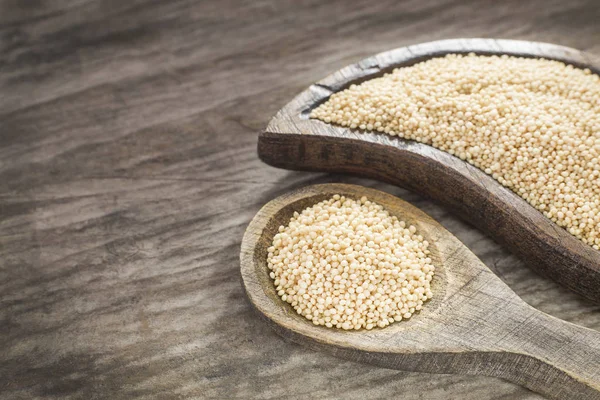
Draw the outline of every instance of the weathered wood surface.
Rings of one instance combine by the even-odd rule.
[[[284,341],[253,313],[241,286],[238,260],[243,230],[261,206],[281,193],[310,183],[343,181],[381,188],[419,206],[457,236],[527,303],[558,318],[600,330],[600,308],[537,274],[498,245],[439,206],[413,193],[369,180],[331,175],[289,172],[265,166],[256,155],[257,136],[277,110],[312,83],[343,67],[378,52],[411,44],[453,37],[497,37],[552,42],[600,54],[599,7],[597,0],[505,2],[437,0],[425,2],[281,1],[36,1],[0,0],[0,398],[183,398],[220,399],[309,398],[334,399],[392,398],[415,399],[542,399],[529,390],[496,378],[402,372],[343,360]]]
[[[330,95],[357,83],[380,76],[396,67],[409,66],[424,60],[450,53],[503,54],[559,60],[600,74],[600,57],[563,46],[524,41],[485,39],[451,39],[414,45],[377,54],[341,69],[316,83],[298,95],[277,113],[259,139],[258,152],[261,159],[271,165],[288,169],[357,174],[395,184],[436,200],[504,245],[528,264],[568,288],[600,304],[600,252],[585,244],[554,223],[517,195],[477,168],[464,161],[424,144],[374,132],[363,132],[357,129],[350,129],[309,118],[310,111],[328,99]]]
[[[242,276],[246,292],[257,311],[266,318],[280,335],[294,341],[344,358],[402,370],[441,373],[459,373],[500,377],[525,386],[552,398],[600,399],[600,332],[565,322],[538,311],[525,303],[454,236],[423,212],[398,198],[383,192],[356,185],[325,184],[304,187],[274,199],[262,208],[247,228],[241,246],[240,260]],[[383,329],[348,331],[315,326],[278,297],[267,267],[267,253],[280,226],[286,225],[294,213],[336,194],[356,199],[364,196],[381,205],[391,214],[417,228],[417,232],[432,244],[430,250],[436,273],[432,286],[434,298],[409,320],[394,324]]]

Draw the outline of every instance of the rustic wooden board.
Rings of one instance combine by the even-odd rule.
[[[242,242],[240,258],[242,276],[247,295],[258,312],[267,319],[279,334],[298,343],[326,351],[340,357],[391,368],[425,372],[477,374],[500,377],[525,386],[554,399],[576,398],[582,400],[600,399],[600,333],[559,320],[536,310],[525,303],[453,235],[420,210],[389,194],[355,185],[326,184],[305,187],[272,200],[260,210],[247,229]],[[431,288],[435,298],[409,320],[393,324],[383,329],[347,331],[316,326],[295,312],[292,307],[278,297],[267,267],[267,252],[279,227],[287,224],[293,213],[331,197],[334,193],[356,199],[365,196],[383,206],[393,215],[416,227],[419,234],[431,243],[431,257],[437,271]]]
[[[312,0],[138,0],[124,1],[72,0],[40,1],[0,0],[0,399],[220,399],[360,400],[369,399],[436,400],[540,400],[545,397],[515,384],[493,377],[406,372],[345,360],[281,340],[252,310],[240,282],[239,249],[247,225],[263,204],[285,192],[311,183],[344,182],[374,187],[399,196],[426,211],[461,240],[526,302],[556,317],[600,331],[600,307],[536,273],[502,247],[436,203],[413,192],[373,180],[343,175],[297,172],[273,168],[260,161],[256,152],[257,135],[281,106],[305,88],[332,71],[386,49],[445,38],[489,36],[555,42],[600,54],[599,8],[597,0],[553,0],[509,1],[483,0],[332,1]]]
[[[312,85],[279,111],[259,138],[258,150],[260,158],[270,165],[289,169],[348,173],[377,179],[404,187],[436,200],[504,245],[534,268],[568,288],[596,302],[600,302],[600,252],[583,243],[555,224],[517,195],[477,168],[462,160],[427,145],[379,133],[365,132],[328,124],[307,117],[311,110],[328,99],[332,93],[345,89],[351,84],[373,78],[400,66],[408,66],[426,59],[450,53],[505,54],[528,57],[540,57],[559,60],[600,73],[600,58],[569,48],[550,44],[509,40],[479,39],[455,39],[419,44],[378,54],[346,67]]]

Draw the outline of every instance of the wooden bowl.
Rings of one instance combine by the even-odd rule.
[[[401,186],[434,199],[502,244],[532,267],[570,289],[596,302],[600,302],[600,252],[585,244],[554,223],[520,197],[477,168],[456,157],[427,145],[373,132],[364,132],[327,124],[319,120],[309,119],[311,110],[328,99],[331,94],[363,81],[380,76],[396,67],[408,66],[427,59],[451,53],[504,54],[526,57],[536,57],[558,60],[599,73],[600,62],[596,57],[570,48],[549,44],[507,40],[479,39],[460,39],[427,43],[398,49],[376,55],[344,68],[314,84],[295,98],[276,114],[258,140],[258,155],[264,162],[277,167],[296,170],[348,173],[376,179]]]

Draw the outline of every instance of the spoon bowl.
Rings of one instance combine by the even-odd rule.
[[[284,195],[268,203],[259,211],[246,230],[241,247],[241,273],[246,293],[256,311],[282,336],[292,341],[348,359],[396,369],[436,373],[457,373],[501,377],[553,398],[600,399],[600,333],[562,321],[541,312],[526,304],[484,264],[454,236],[426,214],[415,207],[387,193],[355,185],[326,184],[306,187]],[[431,259],[437,270],[432,282],[433,299],[424,304],[423,309],[409,319],[394,323],[385,328],[347,331],[315,325],[296,313],[289,304],[281,300],[277,294],[267,266],[267,252],[280,225],[286,225],[293,214],[335,194],[357,199],[363,196],[381,205],[393,215],[415,226],[420,234],[430,243]]]

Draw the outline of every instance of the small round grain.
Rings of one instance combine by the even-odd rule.
[[[600,77],[589,70],[578,69],[558,61],[501,56],[456,55],[452,54],[406,67],[332,95],[328,101],[313,110],[310,117],[354,129],[382,132],[428,144],[454,155],[476,166],[519,195],[557,224],[595,249],[600,249]]]
[[[278,294],[300,314],[315,324],[348,330],[365,328],[384,327],[396,321],[410,318],[413,313],[421,309],[424,302],[432,297],[430,285],[435,269],[429,257],[428,242],[416,233],[416,229],[388,213],[382,206],[370,201],[366,197],[356,200],[335,194],[331,199],[321,202],[294,215],[287,226],[281,226],[268,251],[267,263]]]

